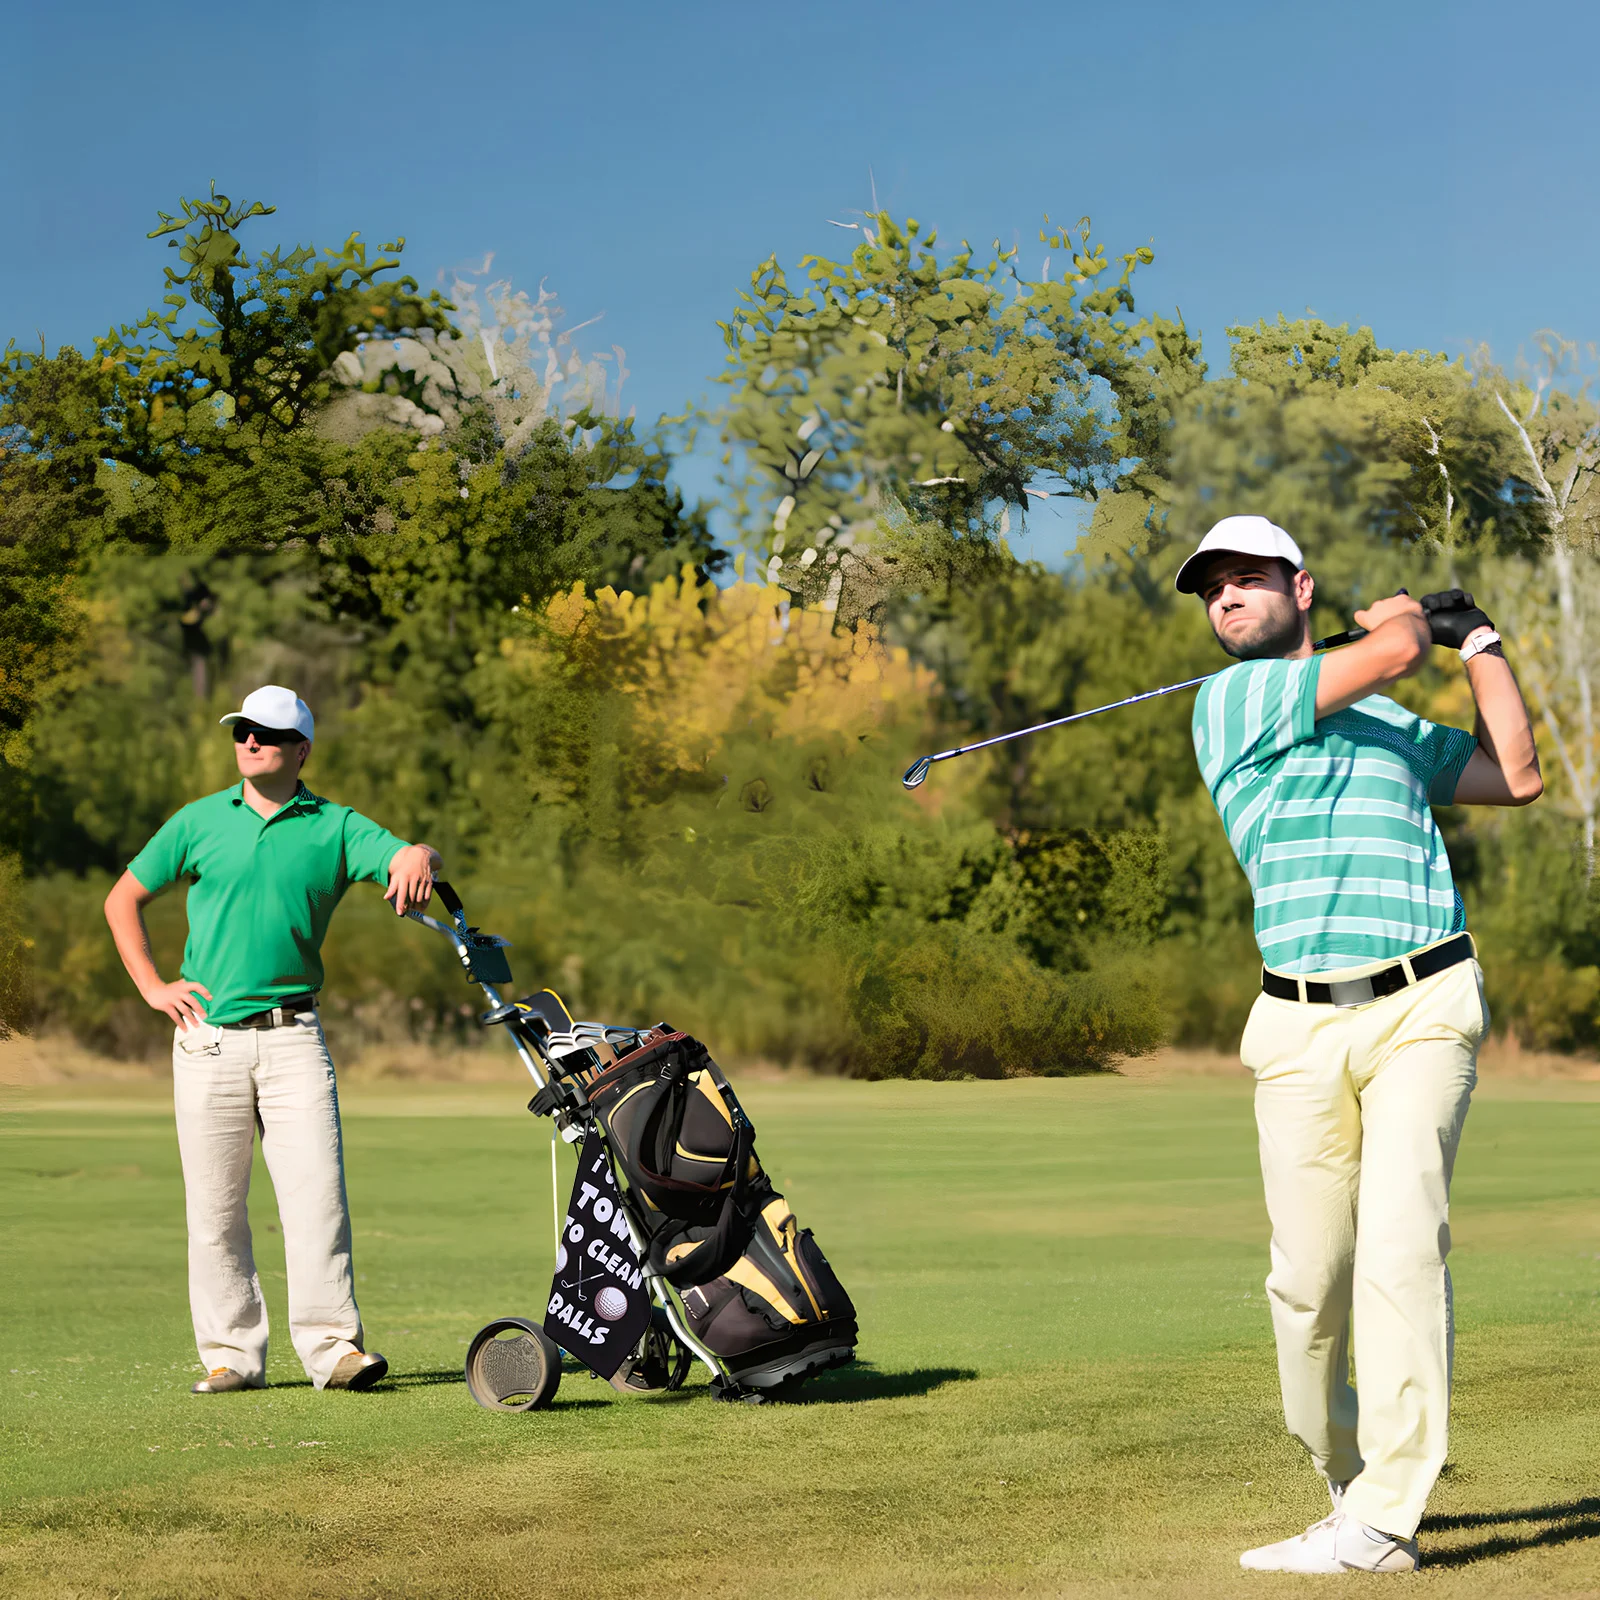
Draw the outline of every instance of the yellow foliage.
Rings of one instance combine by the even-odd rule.
[[[532,639],[505,641],[504,650],[518,665],[537,674],[549,669],[553,651],[580,674],[632,698],[634,733],[652,742],[668,765],[688,772],[702,769],[712,749],[737,727],[778,739],[803,739],[827,733],[859,739],[906,711],[919,718],[936,684],[933,673],[912,663],[905,649],[885,647],[874,626],[861,621],[848,631],[837,629],[834,612],[790,604],[786,590],[742,581],[723,589],[699,580],[688,566],[680,578],[663,580],[643,596],[604,588],[589,596],[581,584],[548,602],[545,633]]]

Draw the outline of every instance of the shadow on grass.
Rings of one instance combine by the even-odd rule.
[[[458,1368],[391,1372],[375,1383],[365,1392],[377,1394],[388,1393],[403,1389],[449,1383],[465,1384],[464,1369]],[[309,1378],[292,1378],[273,1381],[269,1386],[273,1390],[287,1391],[300,1390],[310,1391],[315,1387]]]
[[[1600,1496],[1510,1511],[1424,1517],[1419,1532],[1486,1529],[1517,1524],[1546,1524],[1495,1534],[1427,1555],[1423,1564],[1429,1568],[1463,1567],[1494,1556],[1600,1538]]]
[[[386,1391],[447,1384],[465,1386],[464,1371],[460,1368],[448,1368],[405,1372],[395,1375],[373,1386],[372,1392],[379,1393]],[[551,1405],[552,1410],[572,1410],[604,1407],[612,1402],[604,1398],[571,1396],[559,1391]],[[563,1368],[563,1381],[583,1374],[581,1369],[576,1373]]]
[[[930,1367],[888,1372],[878,1371],[868,1362],[858,1362],[814,1377],[792,1393],[782,1392],[774,1397],[789,1405],[842,1404],[884,1399],[897,1399],[926,1395],[949,1384],[970,1381],[980,1376],[974,1368]],[[366,1392],[381,1394],[439,1385],[466,1385],[461,1367],[393,1372]],[[698,1386],[640,1397],[617,1396],[616,1399],[647,1398],[653,1406],[680,1404],[703,1398],[703,1389]],[[569,1398],[564,1393],[553,1404],[569,1410],[612,1404],[607,1398]],[[588,1376],[584,1368],[563,1362],[563,1384]],[[308,1380],[292,1380],[272,1386],[279,1389],[312,1388]]]
[[[927,1367],[895,1372],[879,1372],[867,1361],[832,1370],[809,1380],[792,1395],[782,1396],[787,1404],[832,1404],[922,1396],[949,1384],[975,1380],[980,1374],[974,1369],[950,1367]]]

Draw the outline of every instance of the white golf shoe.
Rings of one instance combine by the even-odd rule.
[[[1395,1539],[1337,1511],[1295,1537],[1247,1551],[1240,1557],[1240,1566],[1248,1570],[1288,1572],[1306,1574],[1333,1574],[1353,1571],[1376,1572],[1405,1572],[1417,1569],[1419,1558],[1415,1539]]]

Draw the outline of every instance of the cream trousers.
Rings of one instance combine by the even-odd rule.
[[[1412,1536],[1446,1457],[1453,1340],[1448,1203],[1452,1168],[1476,1075],[1476,1053],[1489,1022],[1478,964],[1470,959],[1387,998],[1356,1008],[1301,1004],[1261,995],[1253,1007],[1241,1046],[1241,1058],[1255,1076],[1261,1165],[1272,1232],[1267,1289],[1273,1320],[1286,1422],[1331,1481],[1351,1481],[1343,1508],[1362,1522],[1395,1536]],[[1369,966],[1315,976],[1335,982],[1377,970]],[[1352,1323],[1356,1384],[1351,1385]]]
[[[173,1067],[176,1122],[186,1192],[190,1302],[199,1357],[207,1370],[228,1366],[255,1385],[265,1383],[268,1319],[253,1255],[247,1200],[256,1132],[276,1193],[286,1256],[290,1333],[295,1350],[316,1388],[324,1387],[341,1357],[364,1346],[362,1327],[353,1292],[351,1241],[335,1073],[316,1014],[299,1013],[293,1026],[256,1030],[200,1026],[174,1032]]]

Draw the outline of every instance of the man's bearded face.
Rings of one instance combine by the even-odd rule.
[[[1214,634],[1224,651],[1239,660],[1282,658],[1298,647],[1304,637],[1305,615],[1298,604],[1292,580],[1279,562],[1253,556],[1220,556],[1210,567],[1200,590]]]

